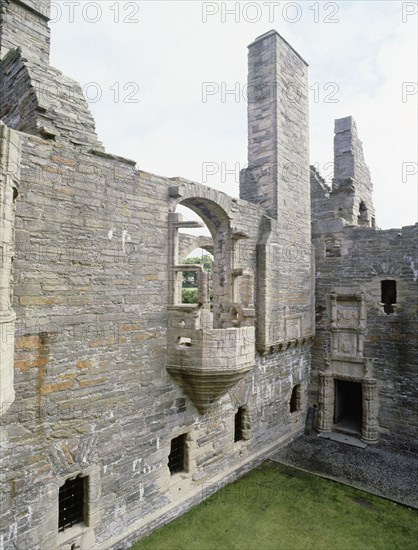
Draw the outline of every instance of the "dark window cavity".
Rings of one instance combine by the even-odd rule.
[[[62,531],[73,526],[73,525],[84,522],[84,495],[87,485],[87,478],[79,476],[73,479],[68,479],[65,483],[59,490],[59,512],[58,531]]]
[[[292,392],[289,404],[290,411],[291,413],[295,412],[300,411],[301,400],[300,395],[300,385],[295,385],[292,390]]]
[[[244,408],[240,407],[235,414],[234,423],[234,442],[237,442],[243,440],[243,432],[244,412]]]
[[[366,204],[362,201],[359,206],[359,210],[358,223],[361,225],[369,225],[369,215],[368,210]]]
[[[168,464],[171,475],[172,474],[180,472],[185,471],[185,459],[186,437],[187,434],[183,434],[171,440],[170,452],[168,460]]]
[[[396,304],[396,280],[382,280],[381,283],[381,301],[383,304],[385,313],[388,314],[394,313],[394,309],[393,305]]]

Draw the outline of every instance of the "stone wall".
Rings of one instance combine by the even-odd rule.
[[[316,336],[313,347],[311,401],[319,407],[318,426],[323,432],[334,429],[336,400],[334,393],[334,381],[340,379],[361,382],[363,386],[363,439],[388,443],[396,447],[416,451],[416,437],[418,422],[416,389],[418,380],[415,366],[418,352],[416,339],[417,325],[417,225],[403,228],[382,231],[375,228],[371,181],[353,117],[335,120],[334,160],[335,170],[332,188],[328,188],[318,172],[311,166],[312,235],[315,248],[316,324]],[[382,298],[382,284],[390,280],[396,287],[396,303],[387,307]],[[348,306],[360,302],[364,310],[360,317]],[[367,207],[367,212],[359,216],[359,205],[362,200]]]
[[[412,251],[416,238],[415,227],[381,233],[369,227],[348,227],[349,221],[329,207],[332,193],[314,173],[314,241],[316,253],[318,335],[310,358],[314,328],[314,273],[311,240],[308,151],[307,66],[300,56],[274,31],[260,37],[249,47],[249,80],[254,92],[249,101],[249,169],[242,173],[240,200],[183,178],[165,178],[141,171],[133,161],[106,153],[96,135],[92,118],[78,86],[47,64],[45,26],[35,0],[2,2],[1,47],[8,50],[0,65],[1,117],[0,133],[2,249],[14,247],[13,270],[10,253],[2,256],[0,316],[12,309],[16,312],[15,342],[10,338],[2,349],[1,386],[6,401],[1,418],[2,466],[0,514],[0,548],[127,548],[133,540],[172,519],[253,466],[303,430],[309,398],[317,401],[319,372],[337,340],[354,349],[343,368],[352,365],[370,382],[371,368],[378,384],[378,429],[380,439],[412,449],[416,420],[412,336],[416,333],[413,307],[415,267]],[[198,242],[213,252],[213,300],[209,297],[206,277],[198,266],[199,304],[182,304],[179,289],[184,257]],[[83,518],[73,526],[58,532],[60,488],[76,475],[84,478]],[[211,232],[211,239],[179,235],[179,230],[197,225],[183,220],[175,211],[180,204],[196,212]],[[399,297],[394,315],[385,314],[379,301],[380,279],[396,279]],[[356,325],[347,337],[342,326],[330,327],[339,299],[353,309]],[[171,439],[183,436],[184,465],[180,472],[169,471]],[[28,29],[20,28],[29,47],[25,49],[9,23],[22,6],[30,20]],[[235,440],[235,416],[240,409],[244,417],[243,437]],[[49,79],[57,84],[56,92],[49,85],[47,98],[41,92]],[[351,122],[347,134],[353,144],[355,135]],[[366,181],[356,167],[353,177]],[[67,85],[75,92],[61,96]],[[362,159],[356,144],[354,158]],[[11,174],[9,160],[17,164]],[[14,362],[14,384],[10,374]]]
[[[366,310],[363,330],[364,346],[360,357],[370,361],[370,374],[356,374],[356,361],[344,354],[344,360],[348,361],[343,378],[352,375],[354,380],[372,378],[377,386],[374,404],[377,417],[376,434],[377,440],[411,451],[417,452],[416,437],[418,426],[417,401],[416,389],[418,382],[416,363],[418,348],[416,337],[418,327],[417,318],[417,264],[416,253],[418,225],[379,232],[375,228],[336,227],[336,220],[331,224],[321,223],[323,233],[319,232],[320,224],[315,225],[317,232],[313,234],[316,251],[316,336],[313,349],[311,399],[312,403],[318,404],[320,373],[330,370],[329,359],[332,363],[332,335],[331,298],[333,293],[359,295],[364,295]],[[393,313],[385,313],[381,295],[381,282],[388,280],[395,281],[397,298]],[[334,401],[329,412],[331,423],[334,412]],[[341,378],[335,371],[333,378]],[[330,240],[331,228],[333,237],[332,244]]]
[[[48,26],[50,11],[50,0],[0,0],[0,58],[5,56],[9,49],[21,48],[24,53],[40,59],[44,62],[48,62],[49,58],[50,42],[50,30]]]
[[[343,212],[343,217],[348,221],[356,225],[374,225],[374,211],[372,197],[372,193],[373,189],[369,169],[365,162],[362,143],[358,137],[356,124],[352,116],[335,120],[334,153],[334,168],[333,191],[337,196],[340,192],[344,192],[344,187],[350,187],[348,180],[355,182],[351,207],[343,205],[339,205],[335,212]],[[335,202],[339,200],[336,195]]]
[[[61,72],[46,64],[38,58],[34,58],[27,54],[22,54],[19,49],[10,50],[0,64],[1,85],[0,90],[2,102],[0,106],[0,118],[9,126],[20,131],[41,136],[49,140],[54,140],[58,137],[64,138],[69,142],[80,147],[89,147],[102,152],[103,148],[95,132],[95,123],[84,98],[81,88],[78,83],[64,76]]]
[[[273,339],[276,345],[258,354],[254,322],[254,289],[258,284],[257,249],[262,235],[272,235],[280,251],[278,228],[270,233],[264,208],[180,178],[166,179],[136,169],[135,162],[105,154],[94,132],[94,124],[80,95],[40,97],[39,89],[47,77],[59,83],[67,81],[55,70],[13,50],[3,60],[0,86],[5,91],[1,117],[16,129],[21,143],[21,173],[15,220],[14,309],[17,314],[14,364],[16,397],[2,416],[2,461],[1,542],[6,547],[70,548],[72,544],[90,548],[127,547],[128,541],[179,514],[262,459],[302,429],[306,412],[310,357],[310,337],[294,331]],[[214,262],[214,299],[211,308],[205,300],[186,316],[174,295],[174,274],[181,271],[181,256],[196,240],[174,236],[183,222],[174,214],[179,203],[197,212],[211,232]],[[63,532],[58,532],[59,490],[68,479],[78,475],[86,479],[84,520]],[[171,475],[168,467],[171,439],[185,433],[188,465],[181,473]],[[245,408],[245,439],[234,442],[234,418],[239,407]],[[203,324],[190,327],[191,350],[177,341],[199,312]],[[188,356],[199,384],[192,391],[184,367]],[[290,413],[290,400],[294,386],[301,388],[298,408]],[[298,258],[286,257],[288,269],[302,273]],[[202,408],[196,396],[203,387],[207,398]],[[279,311],[273,299],[275,278],[270,283],[272,311]],[[289,287],[279,303],[282,312],[290,295]],[[304,313],[288,313],[299,324]],[[310,224],[299,215],[301,229]],[[295,304],[301,291],[295,288]]]
[[[88,548],[107,548],[144,531],[178,514],[240,471],[302,429],[307,401],[295,414],[288,411],[292,386],[301,381],[306,393],[309,365],[309,345],[255,358],[252,373],[221,398],[211,411],[202,416],[174,379],[166,371],[166,349],[168,286],[168,213],[177,203],[168,197],[171,181],[136,170],[131,163],[90,154],[71,145],[22,134],[22,179],[16,215],[15,306],[18,318],[15,357],[15,380],[16,400],[2,418],[4,478],[2,488],[3,544],[24,547],[52,548],[75,542]],[[89,477],[91,502],[88,526],[57,534],[58,487],[70,476],[81,473]],[[189,471],[170,477],[167,464],[171,438],[183,432],[189,435]],[[245,215],[254,228],[250,235],[255,239],[261,214],[254,208],[218,193],[217,199],[236,219],[233,225],[241,228]],[[247,407],[251,428],[251,439],[234,444],[233,429],[234,414],[239,404]],[[188,194],[199,196],[208,194],[204,186],[188,183]],[[241,256],[242,266],[254,268],[255,253]]]
[[[369,168],[365,162],[362,143],[358,137],[357,126],[352,116],[335,120],[334,151],[334,175],[331,188],[329,188],[314,167],[311,167],[311,185],[312,213],[313,221],[325,219],[341,218],[350,225],[375,226],[375,214],[372,196],[373,188]]]
[[[13,295],[13,261],[15,250],[15,233],[14,229],[15,213],[15,205],[19,190],[20,176],[21,146],[19,136],[0,122],[0,351],[1,355],[0,368],[0,416],[5,413],[14,400],[15,393],[14,388],[14,339],[16,315],[12,307]]]

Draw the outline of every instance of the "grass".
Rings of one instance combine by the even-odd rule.
[[[418,515],[417,511],[361,491],[269,461],[221,490],[183,516],[136,543],[131,550],[282,550],[398,550],[416,550],[418,546]]]

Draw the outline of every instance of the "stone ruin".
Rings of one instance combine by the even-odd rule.
[[[188,179],[162,177],[139,170],[133,161],[107,153],[95,133],[95,125],[79,85],[49,65],[48,3],[40,0],[0,0],[0,186],[1,268],[0,272],[1,420],[1,548],[127,548],[134,540],[179,515],[227,483],[248,471],[305,429],[308,409],[316,408],[315,429],[323,433],[338,431],[354,434],[365,442],[417,452],[417,225],[383,231],[376,228],[370,176],[352,116],[336,120],[334,174],[331,188],[309,163],[307,62],[275,31],[267,32],[249,45],[249,91],[248,116],[248,166],[241,174],[239,200]],[[214,254],[211,295],[206,272],[198,265],[185,265],[186,255],[198,245]],[[200,224],[186,220],[176,211],[179,204],[193,210],[208,227],[211,237],[188,236],[183,231]],[[182,275],[185,270],[197,272],[198,304],[182,304]],[[285,92],[290,88],[299,90],[297,100]]]

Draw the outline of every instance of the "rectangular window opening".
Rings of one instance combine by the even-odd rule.
[[[58,531],[60,532],[76,524],[84,522],[84,493],[87,481],[86,477],[77,476],[76,478],[70,479],[67,480],[64,485],[59,488],[59,508]]]
[[[236,413],[235,412],[234,425],[234,442],[242,441],[244,439],[243,432],[243,428],[245,411],[244,407],[239,407]]]
[[[185,337],[178,337],[177,341],[177,345],[180,346],[187,347],[191,347],[192,343],[191,338]]]
[[[170,452],[168,460],[168,465],[170,474],[181,472],[186,470],[185,464],[186,454],[186,438],[187,434],[181,434],[181,435],[171,440]]]
[[[332,257],[330,258],[337,257],[341,257],[341,246],[339,241],[333,240],[331,240],[326,242],[326,257]]]
[[[381,283],[381,301],[383,304],[385,313],[388,314],[394,313],[394,309],[393,305],[396,304],[396,280],[382,280]]]
[[[296,412],[301,410],[301,405],[300,400],[301,402],[300,393],[300,385],[295,385],[292,390],[291,398],[289,403],[290,413]]]

